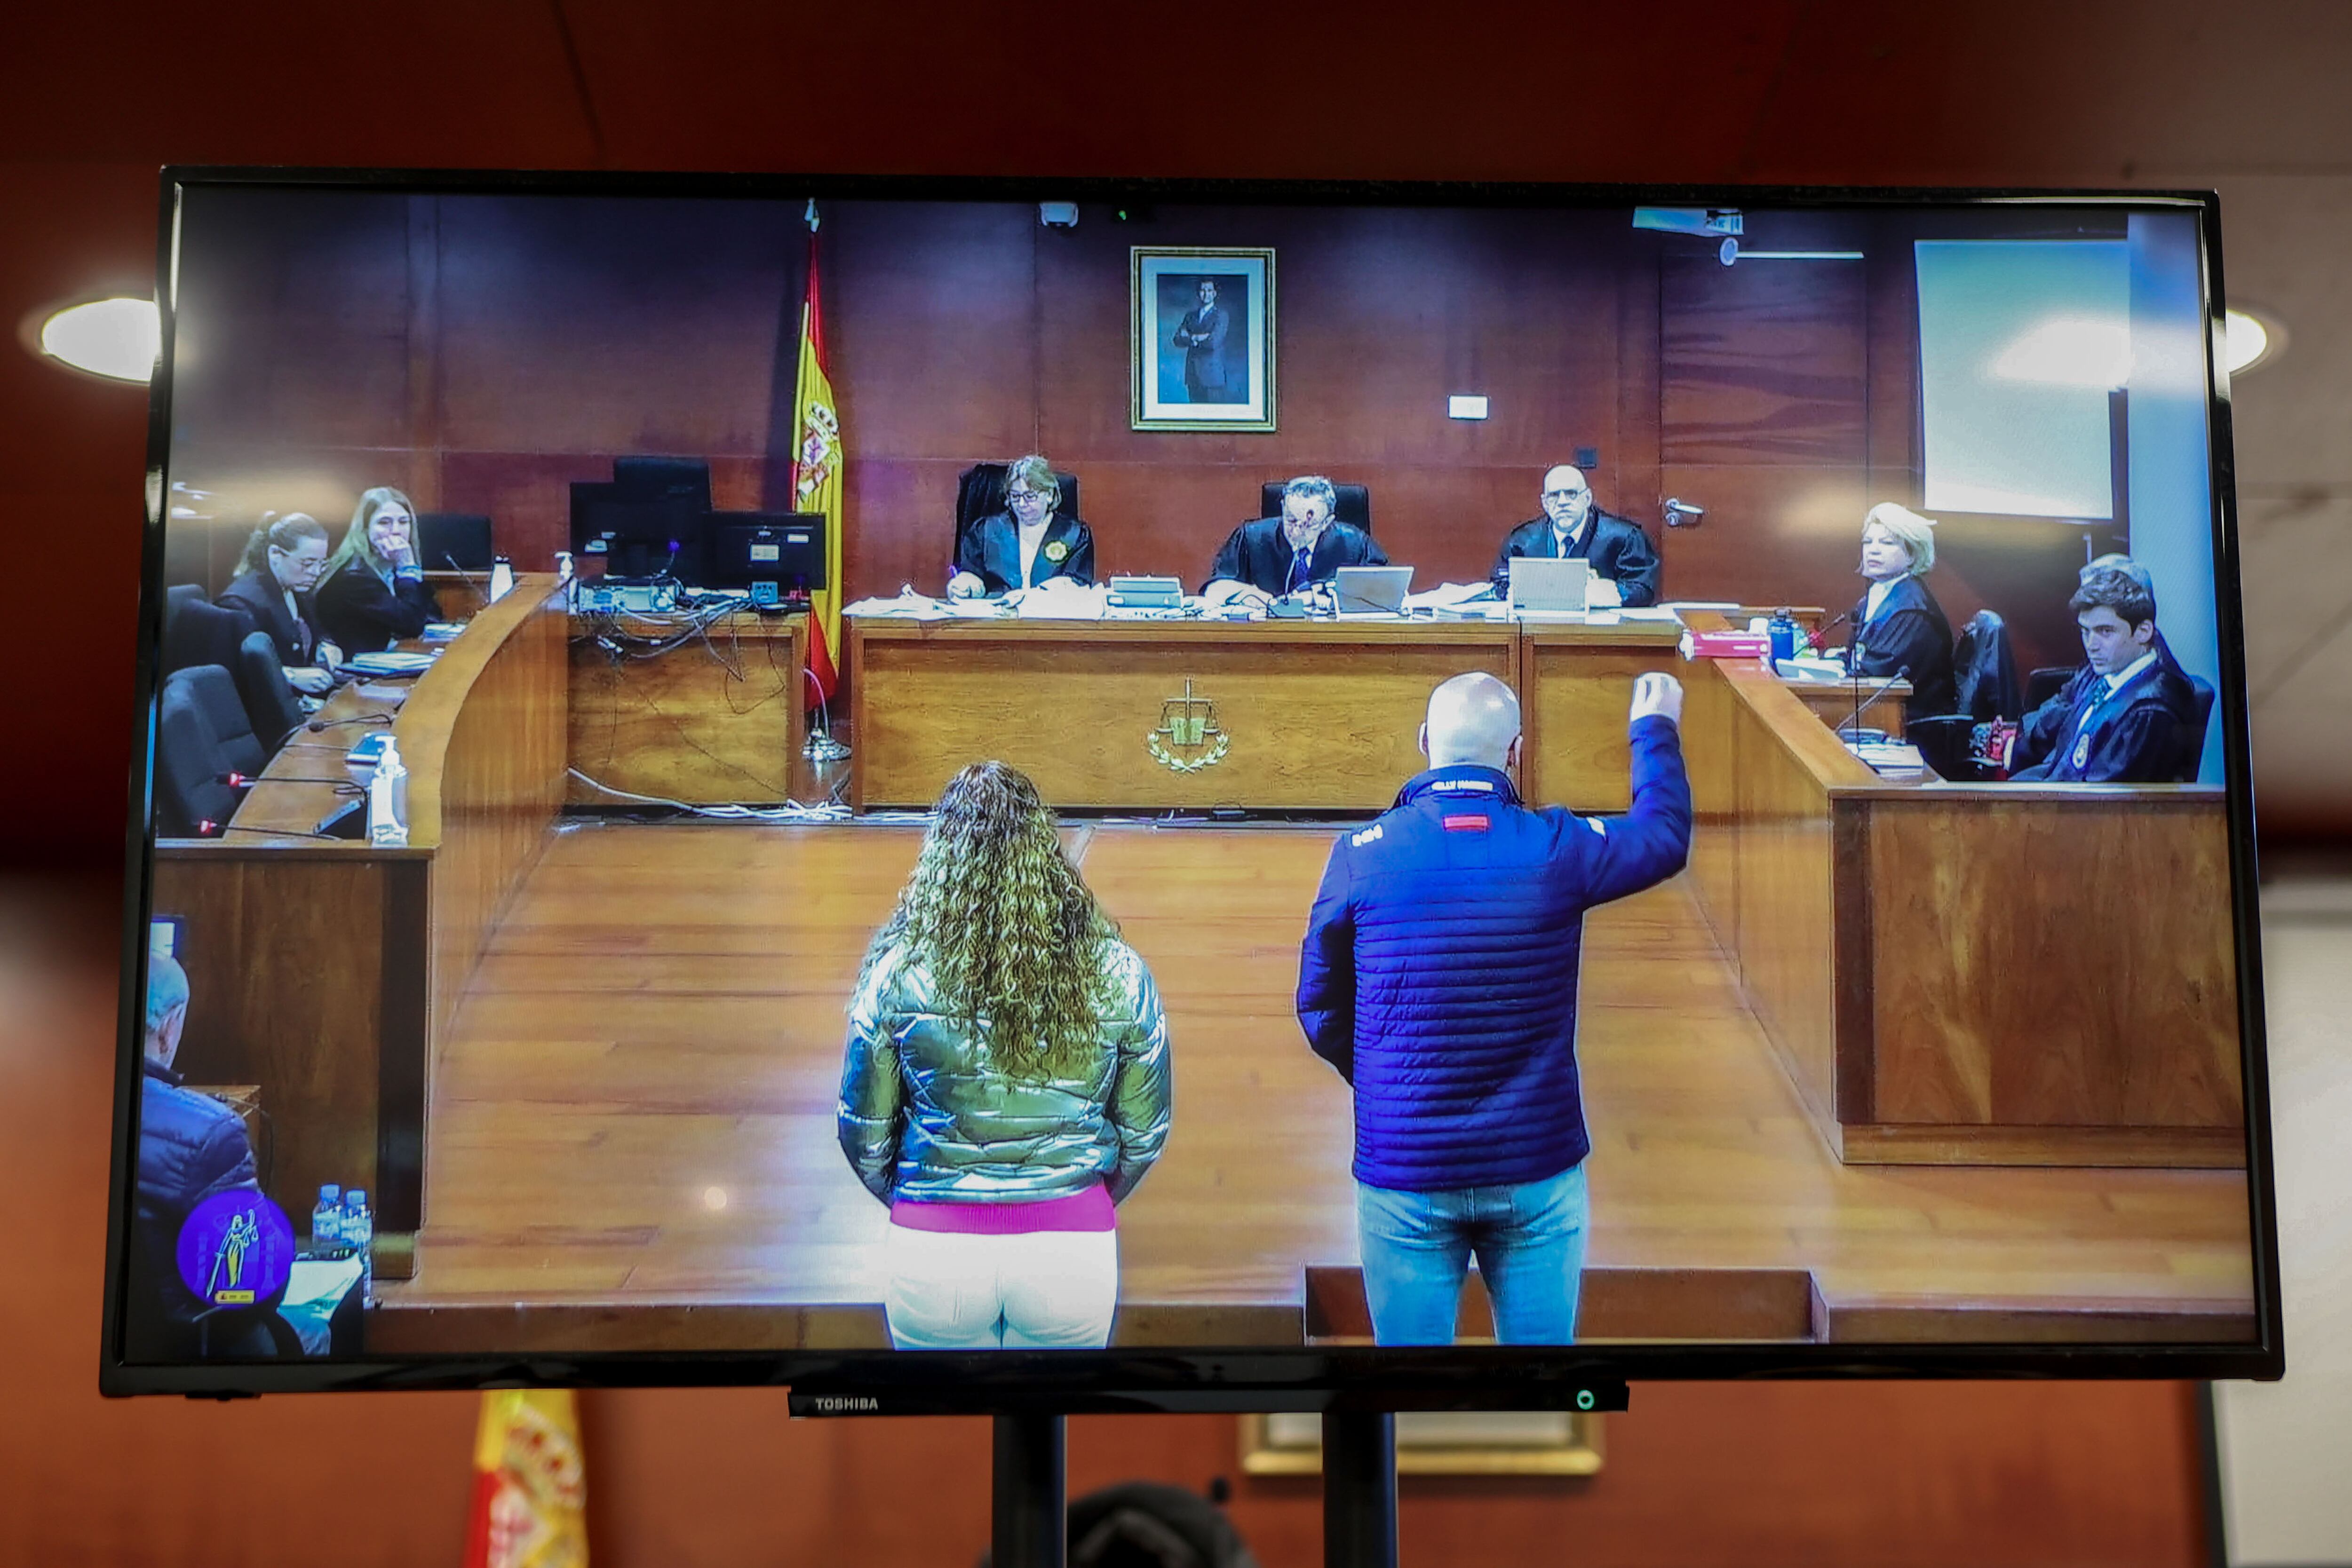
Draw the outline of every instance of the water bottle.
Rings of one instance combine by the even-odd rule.
[[[352,1249],[362,1264],[361,1282],[363,1301],[369,1298],[372,1282],[373,1216],[364,1189],[352,1188],[345,1197],[341,1226],[343,1243]]]
[[[499,555],[494,559],[489,583],[488,597],[490,602],[495,602],[503,598],[513,587],[514,575],[510,559]]]
[[[313,1210],[310,1250],[314,1256],[323,1258],[331,1256],[342,1245],[342,1207],[341,1189],[339,1184],[325,1184],[320,1186],[317,1204]]]
[[[1793,659],[1796,655],[1800,634],[1798,624],[1786,609],[1775,612],[1767,627],[1770,656],[1776,669],[1781,662]]]
[[[369,785],[367,819],[370,842],[378,847],[404,847],[408,843],[407,773],[398,753],[396,739],[388,735]]]

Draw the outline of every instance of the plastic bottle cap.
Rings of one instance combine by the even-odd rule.
[[[320,1190],[321,1200],[331,1200],[338,1197],[342,1190],[338,1184],[328,1183],[321,1186]]]
[[[353,1207],[364,1207],[366,1204],[366,1189],[352,1188],[346,1193],[345,1201],[348,1206]]]

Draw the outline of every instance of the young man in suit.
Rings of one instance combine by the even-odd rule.
[[[2096,782],[2178,783],[2194,773],[2197,758],[2189,753],[2192,737],[2200,737],[2194,689],[2158,650],[2154,595],[2137,577],[2119,569],[2088,571],[2072,600],[2085,653],[2086,674],[2028,716],[2020,733],[2015,781],[2040,783]]]

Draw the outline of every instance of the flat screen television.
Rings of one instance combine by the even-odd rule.
[[[213,517],[148,516],[102,1387],[111,1394],[567,1384],[775,1383],[858,1409],[1561,1407],[1639,1379],[1754,1376],[2269,1376],[2281,1370],[2218,203],[2191,193],[173,171],[164,175],[150,497],[201,487]],[[325,521],[335,550],[304,612],[391,655],[332,686],[213,839],[157,837],[173,780],[220,772],[168,748],[236,729],[238,685],[167,653],[176,608],[217,594],[254,519],[299,509]],[[558,572],[585,487],[685,474],[689,510],[816,517],[824,555],[807,614],[749,605],[731,566],[624,592]],[[478,606],[432,601],[396,538],[417,512],[488,516],[515,586]],[[1516,615],[1496,592],[1514,555],[1585,559],[1586,609]],[[1382,559],[1414,571],[1396,615],[1330,617],[1303,587]],[[368,841],[322,841],[311,824],[364,790],[384,807]],[[1005,511],[959,518],[971,469],[1012,464]],[[390,729],[407,783],[376,783],[377,733]],[[1328,514],[1378,497],[1377,538]]]

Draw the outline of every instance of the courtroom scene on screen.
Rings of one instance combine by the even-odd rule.
[[[117,1332],[131,1362],[643,1352],[1335,1349],[1380,1345],[2247,1345],[2258,1336],[2230,791],[2243,725],[2200,209],[2162,200],[1691,207],[763,199],[198,184],[180,205],[164,362],[169,395],[133,1203]]]

